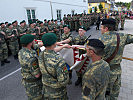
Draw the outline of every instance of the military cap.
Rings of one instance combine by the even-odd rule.
[[[8,26],[8,27],[13,24],[9,23]]]
[[[80,26],[79,29],[83,29],[83,30],[87,31],[85,27],[84,26]]]
[[[23,35],[20,39],[20,43],[23,44],[28,44],[32,42],[35,38],[34,35],[28,34]]]
[[[44,22],[40,21],[39,24],[42,24]]]
[[[47,21],[50,22],[50,20]]]
[[[14,24],[16,22],[14,21],[11,23]]]
[[[25,22],[21,21],[20,24],[24,23]]]
[[[108,18],[110,19],[103,19],[102,21],[102,25],[106,25],[107,24],[112,25],[116,25],[116,20],[112,18]]]
[[[58,21],[56,19],[53,21]]]
[[[87,45],[95,48],[99,48],[104,49],[105,47],[103,43],[103,42],[98,39],[90,39],[87,41]]]
[[[70,29],[70,26],[68,25],[63,25],[63,28],[66,27]]]
[[[61,18],[60,23],[62,20]]]
[[[27,21],[23,20],[22,23],[23,21],[23,23]]]
[[[47,46],[45,47],[49,46],[54,45],[52,44],[56,43],[57,38],[56,34],[52,33],[45,33],[42,37],[42,39],[44,46]]]
[[[43,20],[46,21],[46,19]]]
[[[5,23],[0,23],[0,26],[3,24]]]
[[[5,22],[6,25],[8,22]]]
[[[51,21],[54,21],[52,18]]]

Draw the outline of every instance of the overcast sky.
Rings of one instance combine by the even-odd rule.
[[[133,0],[114,0],[117,2],[121,2],[119,1],[124,2],[131,2]]]

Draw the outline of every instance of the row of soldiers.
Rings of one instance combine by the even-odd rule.
[[[82,14],[84,13],[80,14],[75,14],[71,16],[71,14],[68,14],[66,17],[66,13],[63,18],[64,23],[70,26],[71,30],[76,30],[77,31],[81,25],[82,26],[83,26],[88,30],[90,27],[92,25],[96,22],[99,14],[98,13],[86,14]],[[104,14],[101,14],[101,16],[104,16]]]

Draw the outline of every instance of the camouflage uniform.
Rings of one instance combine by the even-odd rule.
[[[26,90],[26,93],[28,97],[28,100],[42,100],[42,84],[41,77],[37,78],[34,76],[40,74],[40,70],[39,68],[38,61],[37,57],[38,59],[36,52],[33,50],[32,49],[30,50],[26,48],[22,48],[19,52],[19,61],[22,69],[21,70],[21,74],[23,78],[22,80],[22,84],[23,84]]]
[[[13,56],[16,56],[18,53],[19,49],[19,45],[17,37],[17,33],[15,32],[16,31],[8,28],[7,28],[6,32],[6,36],[8,39],[9,45],[9,49],[10,49]],[[15,36],[8,38],[8,36],[10,36],[13,35]]]
[[[47,33],[48,31],[46,27],[47,26],[40,26],[40,32],[39,39],[41,39],[43,34]]]
[[[57,37],[57,41],[60,41],[60,35],[59,30],[60,26],[58,24],[54,24],[54,29],[53,29],[55,34],[56,34]]]
[[[114,58],[109,62],[111,73],[110,79],[110,83],[108,88],[107,93],[110,97],[109,96],[110,100],[117,100],[119,94],[121,83],[121,68],[120,64],[122,60],[122,56],[125,45],[132,43],[133,43],[133,35],[127,34],[119,33],[120,38],[120,42],[118,51]],[[104,33],[101,37],[100,40],[104,43],[105,47],[104,52],[105,50],[105,53],[103,57],[104,61],[105,60],[110,57],[116,48],[117,44],[117,37],[115,32],[106,32],[108,33]]]
[[[108,86],[110,74],[110,69],[108,63],[103,60],[99,60],[99,61],[94,62],[89,66],[87,70],[83,76],[83,81],[82,79],[83,84],[82,89],[82,99],[85,100],[105,100],[105,95],[107,86]]]
[[[68,39],[71,41],[69,44],[72,45],[73,39],[73,38],[70,32],[66,34],[64,32],[61,37],[61,41]]]
[[[118,15],[115,16],[116,23],[115,30],[118,30],[119,22],[120,24],[120,19]]]
[[[8,58],[8,50],[7,45],[5,39],[5,37],[1,32],[0,30],[0,61],[3,61]]]
[[[125,17],[125,15],[121,15],[121,28],[124,29]]]
[[[42,75],[42,79],[44,95],[44,100],[68,100],[67,95],[66,85],[68,84],[69,80],[69,76],[67,68],[65,63],[63,59],[64,58],[62,58],[58,55],[57,55],[55,51],[51,50],[45,50],[43,53],[42,51],[39,57],[39,66],[41,70]],[[47,72],[46,70],[47,67]]]
[[[32,28],[30,27],[27,33],[29,34],[36,33],[35,38],[35,39],[39,39],[39,35],[38,33],[37,35],[38,31],[36,28]]]

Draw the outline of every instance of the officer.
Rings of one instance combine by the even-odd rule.
[[[11,52],[14,57],[14,59],[18,59],[19,45],[17,35],[18,37],[16,30],[13,30],[13,28],[12,23],[11,25],[9,22],[8,27],[6,30],[6,36],[8,40],[9,44],[9,48],[11,51]]]
[[[36,53],[32,48],[32,47],[34,40],[34,36],[30,34],[25,34],[27,35],[23,35],[20,39],[20,41],[22,45],[22,49],[20,50],[18,55],[20,64],[22,69],[21,74],[23,78],[22,80],[22,84],[23,84],[26,90],[26,93],[28,97],[28,100],[42,100],[42,87],[41,74],[38,63],[38,58]]]
[[[102,60],[102,56],[104,53],[104,47],[105,47],[103,43],[100,40],[96,39],[90,39],[87,44],[86,46],[87,56],[92,59],[92,62],[88,68],[83,76],[83,81],[82,79],[83,84],[82,89],[82,96],[83,100],[105,100],[105,95],[107,86],[108,86],[110,74],[110,69],[109,65],[106,61]]]
[[[42,51],[39,57],[39,65],[42,75],[42,79],[44,95],[44,100],[68,100],[67,95],[66,85],[68,84],[69,80],[69,76],[68,72],[67,67],[64,60],[57,54],[54,50],[56,46],[56,42],[57,38],[55,34],[53,33],[47,33],[43,35],[42,38],[43,43],[46,49],[47,50]]]
[[[107,61],[109,63],[111,72],[110,79],[110,81],[109,86],[107,90],[106,95],[110,100],[117,100],[118,98],[119,93],[121,85],[121,67],[120,62],[121,64],[123,52],[125,45],[132,43],[133,43],[133,35],[129,34],[118,33],[114,32],[115,28],[116,21],[115,20],[115,19],[110,18],[108,19],[103,19],[102,22],[101,29],[102,37],[101,35],[100,40],[104,43],[105,47],[104,52],[105,50],[104,56],[103,54],[103,59]]]
[[[5,39],[5,33],[4,32],[0,30],[0,56],[1,66],[4,66],[5,63],[9,63],[11,62],[7,60],[8,56],[8,50],[7,45]]]

